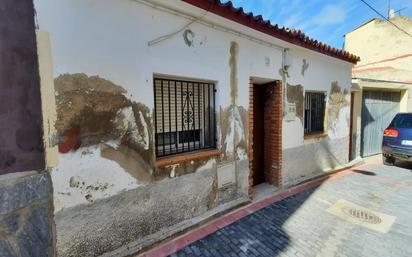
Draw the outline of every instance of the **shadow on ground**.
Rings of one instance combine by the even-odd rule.
[[[356,173],[369,176],[376,176],[376,173],[370,171],[355,169],[350,170],[355,173]]]
[[[316,187],[283,200],[272,204],[208,236],[171,255],[173,257],[180,256],[224,256],[237,256],[241,257],[252,256],[277,256],[290,245],[290,238],[287,233],[282,227],[285,223],[317,189]]]
[[[407,169],[412,171],[412,162],[402,161],[403,160],[398,160],[395,162],[395,166],[401,168]]]

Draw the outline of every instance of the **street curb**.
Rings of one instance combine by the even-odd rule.
[[[250,204],[235,210],[214,220],[173,239],[159,246],[140,254],[134,255],[137,257],[161,257],[170,255],[203,238],[237,221],[253,213],[274,203],[320,185],[328,181],[338,179],[352,173],[353,166],[338,170],[329,174],[319,178],[319,177],[307,182],[282,191],[277,194]]]

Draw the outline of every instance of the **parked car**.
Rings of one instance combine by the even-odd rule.
[[[382,145],[383,161],[384,165],[394,165],[395,161],[398,159],[409,161],[412,161],[412,113],[398,113],[389,125],[387,129],[384,130],[383,141]]]

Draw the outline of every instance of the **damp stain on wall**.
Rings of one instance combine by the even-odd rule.
[[[220,140],[221,150],[221,161],[225,162],[226,161],[242,160],[247,158],[247,145],[248,125],[248,113],[246,109],[241,106],[232,105],[227,108],[221,108],[219,113],[221,134]]]
[[[348,91],[346,90],[342,90],[337,81],[331,83],[331,87],[329,99],[329,113],[328,117],[331,121],[339,119],[339,115],[342,108],[348,106],[349,104],[348,100],[347,99]]]
[[[220,121],[220,142],[222,155],[221,156],[221,161],[232,161],[247,158],[247,122],[248,114],[246,109],[237,105],[238,91],[238,65],[239,45],[235,42],[230,42],[230,49],[229,65],[230,69],[230,106],[226,108],[221,107],[219,112],[217,115]]]
[[[187,29],[183,32],[183,36],[182,34],[185,44],[189,47],[190,47],[194,46],[194,42],[195,34],[192,30],[188,29]]]
[[[138,180],[149,181],[152,169],[154,162],[151,117],[149,108],[142,104],[131,101],[124,95],[126,91],[121,87],[108,80],[95,76],[90,76],[79,74],[64,74],[55,79],[57,118],[55,126],[58,134],[59,148],[60,153],[66,153],[76,150],[81,147],[96,145],[101,145],[102,157],[115,161],[129,173]]]
[[[69,181],[69,187],[78,189],[88,202],[90,203],[94,202],[93,193],[98,192],[103,192],[107,190],[108,188],[113,186],[113,184],[98,182],[91,184],[85,185],[87,184],[83,181],[82,181],[80,177],[76,176],[72,176]],[[64,193],[70,195],[70,191],[69,193]]]
[[[309,68],[309,64],[306,59],[303,59],[302,62],[301,75],[304,76],[305,76],[305,74],[308,68]]]
[[[293,85],[287,84],[287,102],[293,104],[295,104],[296,108],[296,115],[301,121],[303,124],[304,106],[304,90],[302,85]]]
[[[199,171],[200,168],[205,166],[210,160],[210,159],[214,157],[205,157],[205,158],[190,160],[192,161],[187,161],[182,163],[168,166],[160,167],[157,168],[154,173],[154,176],[156,180],[160,180],[168,177],[173,178],[178,177]]]
[[[230,57],[229,61],[230,71],[230,88],[231,104],[235,106],[237,98],[238,96],[238,65],[239,45],[235,42],[231,42],[230,47]]]

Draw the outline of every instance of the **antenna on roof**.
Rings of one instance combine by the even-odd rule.
[[[391,17],[391,0],[388,0],[388,5],[387,18],[390,19]]]
[[[397,12],[400,17],[401,15],[401,11],[405,10],[406,9],[408,8],[406,7],[400,9],[396,11],[395,10],[395,15]]]

